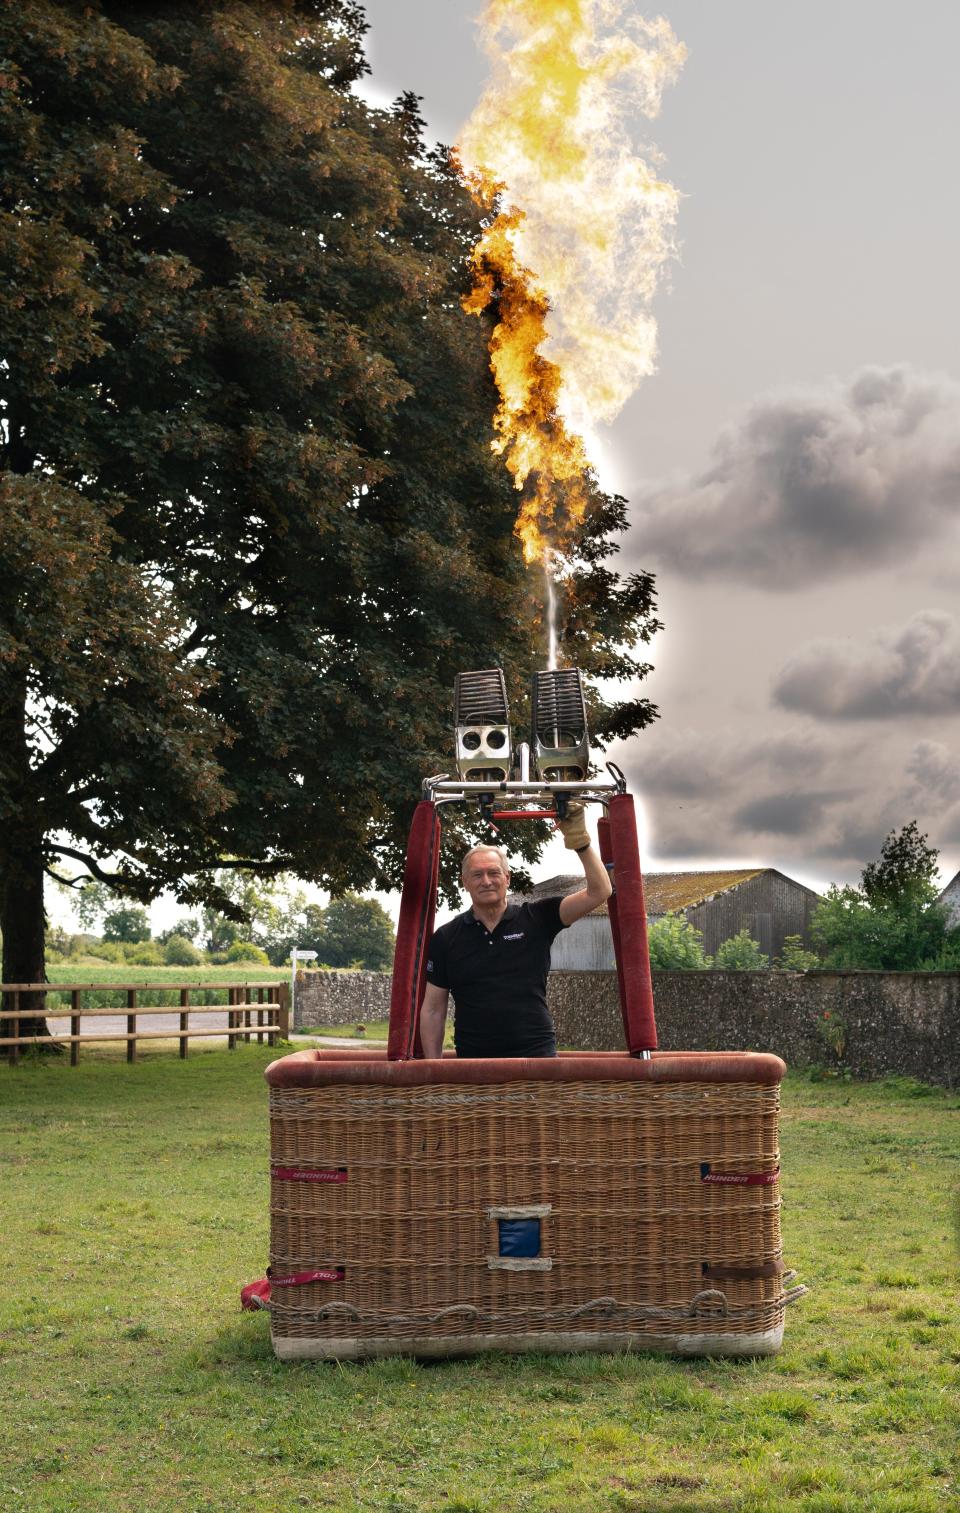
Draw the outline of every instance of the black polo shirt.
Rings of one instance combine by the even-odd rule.
[[[454,1035],[458,1057],[518,1057],[554,1055],[556,1049],[554,1028],[546,1004],[546,985],[552,941],[562,928],[559,897],[521,904],[511,903],[492,932],[469,910],[439,928],[431,939],[426,980],[453,993],[455,1008]]]

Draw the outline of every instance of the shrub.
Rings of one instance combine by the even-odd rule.
[[[702,970],[709,966],[709,958],[705,956],[702,945],[702,933],[694,928],[680,913],[670,913],[650,925],[648,932],[648,941],[651,967],[660,970]]]
[[[202,952],[185,935],[173,934],[166,941],[163,946],[163,958],[166,964],[177,966],[186,966],[200,964],[204,959]]]
[[[782,955],[773,963],[778,969],[788,971],[807,971],[821,966],[821,962],[816,953],[808,950],[803,946],[802,939],[799,935],[785,936]]]
[[[769,968],[769,959],[760,949],[759,945],[750,935],[748,930],[744,928],[719,946],[714,959],[715,967],[730,970],[756,970]]]
[[[138,944],[126,944],[124,958],[128,964],[146,966],[159,966],[164,964],[164,957],[161,949],[157,943],[152,941],[148,941]]]
[[[230,946],[226,954],[227,963],[242,961],[248,961],[263,965],[269,965],[269,960],[266,952],[252,942],[235,941]]]

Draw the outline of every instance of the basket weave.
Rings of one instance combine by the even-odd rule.
[[[311,1054],[285,1058],[271,1069],[271,1270],[275,1280],[318,1268],[343,1279],[275,1286],[270,1318],[274,1347],[279,1357],[354,1357],[399,1352],[438,1356],[486,1349],[659,1349],[691,1354],[768,1354],[781,1344],[785,1304],[779,1218],[778,1106],[782,1063],[772,1056],[658,1055],[644,1063],[622,1055],[562,1058],[531,1076],[529,1063],[486,1063],[485,1081],[467,1080],[445,1061],[443,1082],[406,1081],[397,1065]],[[540,1256],[505,1263],[498,1253],[498,1218],[539,1217]]]

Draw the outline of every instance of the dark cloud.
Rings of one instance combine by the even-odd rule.
[[[785,708],[831,720],[849,720],[960,713],[960,646],[955,619],[942,611],[928,610],[916,614],[902,629],[880,632],[859,642],[851,639],[813,641],[786,664],[776,682],[773,693],[775,701]]]
[[[692,799],[718,797],[775,778],[804,775],[808,782],[828,759],[828,746],[807,730],[751,742],[727,730],[671,729],[657,725],[643,737],[636,760],[629,763],[631,783],[643,794],[665,799]]]
[[[821,826],[827,807],[848,795],[835,792],[788,792],[775,792],[754,800],[738,809],[733,817],[748,832],[796,836],[812,834]]]
[[[757,401],[741,423],[718,438],[711,466],[699,476],[670,482],[634,499],[632,551],[651,567],[667,567],[692,578],[719,578],[787,591],[911,557],[955,523],[960,513],[960,384],[902,367],[862,370],[850,380]]]
[[[960,763],[943,743],[930,740],[923,740],[915,744],[906,765],[906,775],[912,780],[914,792],[920,800],[935,798],[948,803],[960,798]]]
[[[782,727],[764,741],[752,742],[730,724],[704,731],[652,727],[633,747],[640,760],[621,754],[630,785],[643,804],[648,851],[655,868],[768,865],[819,886],[829,880],[857,881],[865,864],[878,856],[885,836],[915,818],[941,852],[944,870],[955,870],[960,839],[960,755],[947,740],[916,739],[899,724],[878,740],[875,732],[839,723],[824,727]]]

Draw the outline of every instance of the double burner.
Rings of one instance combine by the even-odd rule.
[[[589,769],[589,746],[585,702],[580,671],[576,667],[535,672],[531,692],[531,736],[529,746],[514,747],[504,675],[500,668],[457,674],[454,692],[455,748],[458,774],[464,782],[504,783],[513,775],[526,780],[532,766],[535,776],[543,783],[586,781]]]

